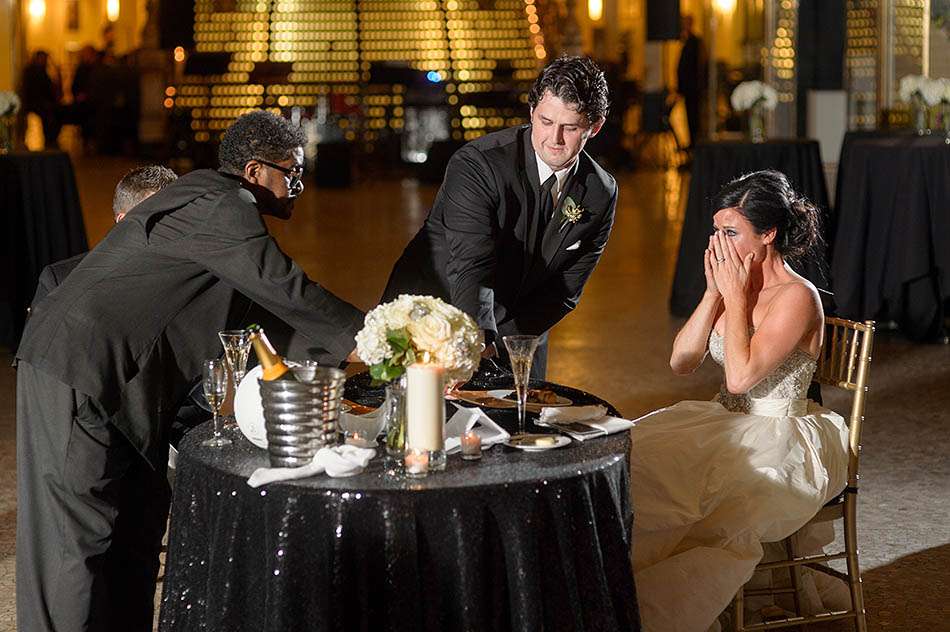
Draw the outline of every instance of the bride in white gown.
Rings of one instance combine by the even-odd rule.
[[[675,339],[670,364],[675,374],[691,374],[709,353],[724,370],[724,383],[714,401],[685,401],[643,416],[632,431],[631,480],[634,513],[633,562],[642,621],[646,632],[702,632],[712,627],[742,584],[749,580],[763,553],[762,543],[782,540],[802,526],[845,486],[847,470],[847,426],[840,416],[805,399],[823,336],[823,314],[816,289],[786,265],[785,258],[807,254],[818,243],[818,211],[794,193],[783,174],[762,170],[729,183],[718,196],[712,236],[704,260],[707,289],[699,305]]]

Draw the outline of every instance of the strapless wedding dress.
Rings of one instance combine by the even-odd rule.
[[[782,540],[804,525],[824,504],[840,493],[846,484],[848,431],[843,417],[805,399],[817,363],[813,357],[796,349],[769,375],[744,395],[731,394],[723,385],[715,401],[684,401],[641,417],[632,431],[631,484],[634,515],[633,559],[640,610],[645,632],[705,632],[732,600],[739,587],[749,580],[763,555],[762,543]],[[724,354],[722,337],[713,332],[708,343],[711,357],[722,366]]]

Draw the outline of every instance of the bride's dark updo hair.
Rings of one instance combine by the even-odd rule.
[[[753,226],[759,235],[773,228],[777,230],[773,246],[784,258],[794,261],[818,252],[822,245],[819,210],[811,202],[794,191],[784,174],[774,170],[763,170],[744,175],[725,185],[714,200],[714,209],[736,208]]]

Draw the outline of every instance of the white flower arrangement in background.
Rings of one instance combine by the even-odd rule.
[[[0,117],[10,116],[18,112],[20,105],[20,100],[16,93],[9,91],[0,91]]]
[[[472,318],[457,308],[431,296],[400,295],[397,299],[374,308],[365,317],[364,326],[356,336],[357,356],[370,367],[370,375],[376,382],[388,382],[403,374],[406,367],[416,362],[439,364],[444,370],[447,382],[466,382],[478,368],[484,345],[483,333]]]
[[[946,78],[940,78],[933,81],[935,85],[934,90],[934,94],[930,97],[936,100],[934,104],[950,104],[950,79]]]
[[[745,81],[738,84],[732,93],[730,99],[731,104],[734,110],[739,111],[746,111],[760,105],[765,109],[770,110],[774,109],[778,102],[778,95],[776,90],[767,84],[757,80]]]
[[[917,100],[921,103],[931,107],[942,102],[950,102],[950,80],[944,78],[934,79],[921,75],[906,75],[901,79],[899,87],[899,97],[903,102],[912,103]]]

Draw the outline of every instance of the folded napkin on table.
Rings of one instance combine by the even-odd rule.
[[[376,455],[376,450],[371,448],[362,448],[351,445],[338,446],[321,448],[314,457],[310,464],[295,468],[259,468],[253,472],[247,482],[250,487],[257,487],[273,482],[305,478],[325,472],[332,477],[345,477],[359,474]]]
[[[458,409],[444,426],[444,444],[446,453],[453,453],[459,451],[461,446],[461,436],[466,432],[472,429],[480,436],[483,450],[496,444],[508,441],[510,437],[509,433],[497,424],[481,409],[476,407],[472,408],[459,406],[453,403]]]
[[[599,405],[560,407],[542,407],[538,425],[545,425],[553,427],[579,441],[583,441],[592,437],[603,436],[628,430],[634,426],[633,421],[606,415],[606,407]]]
[[[544,423],[567,423],[591,420],[598,420],[606,416],[607,412],[606,407],[599,405],[588,405],[584,406],[542,407],[540,415],[540,420]]]

